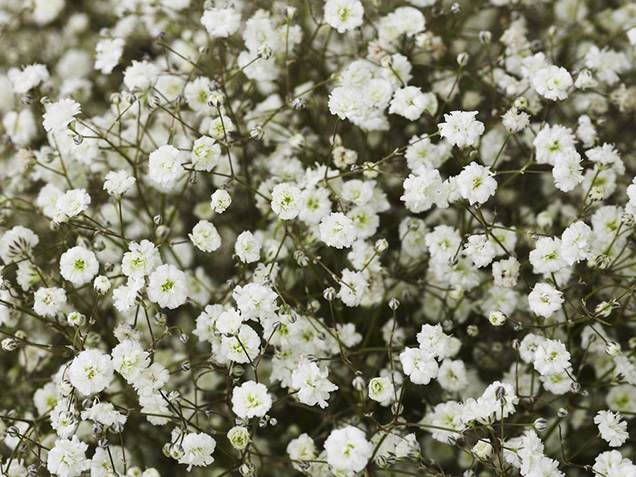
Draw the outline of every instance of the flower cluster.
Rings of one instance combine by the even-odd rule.
[[[209,0],[0,0],[0,279],[0,472],[1,476],[128,477],[256,475],[330,477],[425,475],[553,477],[573,476],[636,477],[636,162],[634,129],[636,125],[636,4],[628,0],[337,0],[213,2]]]

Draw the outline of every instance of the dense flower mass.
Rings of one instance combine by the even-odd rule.
[[[209,0],[0,0],[0,370],[0,475],[58,477],[262,476],[355,477],[405,476],[636,477],[636,89],[636,3],[630,0],[280,0],[216,2]]]

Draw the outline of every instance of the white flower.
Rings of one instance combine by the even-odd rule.
[[[210,136],[217,140],[226,139],[227,136],[237,128],[232,121],[228,116],[222,115],[212,120],[209,126],[208,133]]]
[[[140,343],[130,340],[124,340],[113,349],[111,353],[113,368],[125,379],[130,383],[135,382],[141,374],[150,364],[149,354],[143,349]]]
[[[206,29],[211,38],[226,38],[229,36],[234,34],[240,28],[241,16],[239,12],[233,8],[229,7],[215,7],[204,11],[201,22]]]
[[[367,440],[364,432],[352,426],[348,426],[341,429],[335,430],[331,432],[324,445],[327,455],[327,462],[335,469],[340,471],[359,472],[363,470],[369,461],[373,453],[374,446]]]
[[[136,178],[129,175],[127,171],[123,170],[111,171],[106,174],[103,188],[108,192],[108,194],[116,198],[119,198],[125,194],[136,182]]]
[[[260,253],[262,246],[261,242],[249,231],[244,231],[237,237],[235,245],[235,253],[243,263],[252,263],[258,261],[260,258]]]
[[[115,424],[119,424],[124,425],[127,421],[127,417],[115,410],[113,404],[106,402],[99,402],[97,403],[93,403],[91,407],[81,412],[81,418],[84,420],[91,420],[97,423],[99,423],[105,426],[111,426]]]
[[[317,451],[314,441],[308,434],[304,433],[289,442],[286,451],[290,458],[294,461],[306,461],[316,459]],[[293,467],[300,471],[301,469],[296,463]]]
[[[298,390],[298,398],[301,403],[311,406],[318,404],[323,409],[328,406],[329,394],[339,388],[327,379],[328,375],[328,371],[326,367],[321,370],[316,363],[302,360],[292,374],[292,387]]]
[[[401,362],[405,373],[414,384],[427,384],[438,375],[439,366],[433,354],[428,350],[416,348],[407,348],[398,356]]]
[[[455,111],[444,115],[445,122],[438,124],[441,137],[447,139],[450,144],[460,147],[473,145],[477,139],[484,133],[485,129],[484,125],[480,121],[476,120],[477,111],[466,112],[462,111]]]
[[[539,274],[547,274],[556,272],[565,267],[567,263],[561,255],[562,247],[561,249],[562,241],[558,238],[546,237],[542,237],[536,242],[535,249],[530,252],[529,256],[529,260],[533,267],[533,272]]]
[[[278,295],[269,287],[255,283],[249,283],[244,286],[237,286],[234,290],[232,296],[236,302],[238,308],[247,319],[266,319],[274,317],[278,307],[276,302]]]
[[[132,65],[127,68],[124,73],[124,83],[129,90],[134,91],[145,91],[151,88],[156,83],[160,73],[159,68],[153,64],[147,61],[139,61],[133,60]]]
[[[335,212],[326,216],[321,220],[319,228],[322,241],[331,247],[339,249],[345,248],[349,248],[357,238],[357,234],[355,226],[352,220],[341,212]]]
[[[43,125],[47,132],[55,131],[57,132],[66,130],[69,125],[74,121],[75,117],[81,113],[81,108],[79,104],[73,100],[68,98],[66,98],[51,104],[46,107],[46,112],[43,117],[44,118]]]
[[[441,387],[446,390],[452,392],[457,392],[465,389],[469,382],[464,362],[460,360],[445,359],[442,363],[439,369],[437,380]]]
[[[160,389],[168,383],[170,376],[169,371],[163,366],[157,362],[155,362],[143,370],[139,376],[135,380],[133,385],[140,396],[152,394]]]
[[[157,248],[154,243],[144,239],[141,243],[131,242],[128,244],[130,251],[125,253],[122,260],[122,272],[127,276],[131,278],[140,278],[150,274],[157,266],[161,264],[161,257]]]
[[[147,414],[147,419],[152,425],[163,426],[169,422],[171,414],[170,408],[164,397],[158,393],[151,393],[153,394],[139,396],[139,403],[141,407],[141,412]]]
[[[39,243],[39,237],[30,229],[23,226],[17,225],[4,233],[0,239],[0,256],[7,265],[15,260],[29,257],[34,249]]]
[[[530,294],[528,296],[528,300],[531,311],[537,315],[548,319],[552,314],[561,309],[563,302],[564,302],[563,293],[557,290],[552,286],[546,283],[537,283]]]
[[[424,31],[426,23],[424,16],[421,11],[415,8],[406,6],[408,7],[400,7],[382,18],[379,23],[379,42],[384,45],[388,45],[404,35],[412,37],[421,32]]]
[[[331,203],[329,199],[330,193],[327,189],[319,187],[316,188],[312,187],[303,191],[302,194],[301,199],[303,203],[299,218],[304,222],[311,225],[318,224],[322,218],[331,212]]]
[[[194,142],[191,157],[193,168],[198,171],[211,171],[218,164],[221,153],[221,147],[214,139],[208,136],[202,136]]]
[[[369,285],[366,275],[362,272],[357,272],[347,269],[342,271],[341,287],[337,295],[346,306],[353,307],[359,306]]]
[[[48,288],[42,287],[35,292],[33,310],[39,315],[45,317],[49,316],[52,317],[59,313],[66,304],[67,298],[65,290],[60,288]]]
[[[330,94],[328,102],[329,109],[332,115],[337,115],[341,120],[348,119],[352,120],[356,118],[363,102],[360,92],[352,88],[346,87],[336,87]]]
[[[423,113],[429,109],[431,102],[430,96],[423,93],[419,87],[409,86],[396,90],[390,104],[389,113],[400,115],[412,121],[416,121]]]
[[[324,17],[327,24],[341,33],[354,29],[362,25],[364,10],[362,4],[359,0],[327,0],[324,7]]]
[[[534,147],[536,148],[536,159],[538,164],[548,164],[555,165],[556,159],[560,153],[565,153],[574,150],[576,140],[570,129],[561,125],[552,125],[546,124],[537,134],[533,142]]]
[[[581,70],[578,75],[573,85],[578,89],[583,90],[590,88],[594,88],[599,84],[594,78],[590,70],[586,69]]]
[[[496,256],[496,251],[495,246],[484,233],[479,235],[471,235],[468,240],[464,245],[464,249],[461,253],[466,256],[479,268],[488,266]]]
[[[124,40],[120,38],[116,38],[112,39],[104,39],[98,42],[96,46],[96,54],[95,69],[99,70],[104,74],[110,74],[115,67],[119,64],[125,44]]]
[[[416,169],[413,174],[410,174],[403,184],[404,189],[404,193],[400,199],[405,202],[406,207],[413,213],[419,213],[428,210],[435,204],[441,206],[445,206],[445,195],[441,177],[438,170],[432,169],[423,166]]]
[[[424,324],[416,337],[421,349],[425,351],[435,358],[438,357],[443,358],[448,357],[451,353],[451,346],[450,337],[443,332],[441,325],[434,325]]]
[[[216,442],[210,435],[203,433],[188,433],[183,439],[181,443],[183,450],[183,454],[178,461],[179,463],[188,465],[187,471],[190,472],[193,466],[206,467],[215,461],[212,455],[216,447]]]
[[[68,370],[68,377],[72,385],[83,395],[89,395],[101,392],[110,384],[113,376],[113,368],[110,356],[97,350],[85,350],[78,354],[73,361]]]
[[[228,334],[233,335],[237,334],[243,322],[243,318],[239,312],[233,308],[223,311],[216,319],[214,325],[216,329],[219,332],[226,335]]]
[[[62,276],[76,286],[80,286],[91,281],[97,275],[99,268],[99,264],[94,253],[81,246],[76,246],[66,251],[60,258],[60,271]]]
[[[54,221],[58,223],[65,222],[85,211],[91,203],[91,198],[84,189],[74,189],[68,191],[58,198],[55,209]]]
[[[286,183],[282,183],[275,186],[272,191],[272,197],[271,206],[273,211],[283,220],[290,220],[295,218],[299,215],[301,206],[301,190],[297,187],[291,184]]]
[[[373,197],[374,193],[373,187],[369,181],[365,181],[354,179],[348,181],[344,184],[341,192],[341,196],[343,199],[356,205],[364,205],[370,201]]]
[[[515,107],[511,107],[502,117],[503,121],[502,122],[503,125],[509,133],[513,133],[518,132],[524,129],[529,125],[530,117],[526,112],[520,111]]]
[[[182,305],[187,301],[189,289],[186,274],[170,264],[166,264],[158,266],[150,276],[147,290],[148,294],[148,299],[162,307],[173,309]]]
[[[57,18],[65,6],[65,0],[35,0],[33,6],[33,14],[32,12],[33,21],[38,25],[42,26],[50,23]]]
[[[480,440],[473,446],[472,451],[478,458],[485,461],[489,459],[493,452],[493,448],[491,444],[485,441]]]
[[[223,335],[221,341],[221,353],[225,359],[238,363],[245,363],[252,362],[256,359],[260,352],[260,345],[261,339],[254,329],[247,325],[242,324],[235,336],[231,336]]]
[[[537,93],[542,96],[553,101],[566,99],[568,96],[567,90],[572,86],[573,82],[572,77],[565,68],[552,65],[541,69],[532,76],[532,84]]]
[[[34,116],[30,109],[24,109],[18,112],[16,111],[10,111],[3,117],[2,124],[6,132],[14,143],[19,146],[27,146],[36,138],[38,131]]]
[[[234,388],[232,394],[232,409],[235,414],[242,418],[247,419],[255,417],[263,417],[270,409],[272,405],[272,399],[265,385],[252,381],[248,381]]]
[[[385,402],[395,398],[395,392],[393,383],[389,377],[377,377],[370,380],[368,385],[368,389],[369,397],[373,400],[379,402]]]
[[[553,175],[556,187],[564,192],[568,192],[572,190],[583,181],[584,177],[582,173],[583,169],[581,165],[582,160],[577,151],[573,149],[569,149],[554,156],[554,162]]]
[[[171,145],[164,145],[150,154],[149,159],[149,175],[152,180],[159,184],[167,190],[173,189],[177,181],[181,178],[185,171],[182,165],[181,152]]]
[[[211,196],[211,200],[210,205],[212,209],[218,214],[222,214],[232,203],[232,198],[228,191],[224,189],[217,189]]]
[[[32,89],[49,80],[50,76],[46,66],[41,64],[34,63],[25,67],[21,70],[14,68],[9,69],[8,74],[11,84],[14,93],[22,95],[28,92]]]
[[[611,451],[607,451],[600,454],[596,457],[594,465],[592,469],[595,473],[604,477],[631,477],[636,474],[636,466],[628,459],[623,457],[619,451],[615,450]]]
[[[535,369],[543,376],[548,376],[563,372],[570,368],[570,354],[563,343],[557,340],[546,339],[542,342],[535,351],[533,364]]]
[[[199,249],[204,252],[212,252],[218,249],[221,245],[221,238],[214,225],[210,222],[206,220],[202,220],[197,223],[193,229],[189,237],[193,244]]]
[[[601,50],[596,45],[592,45],[585,56],[585,65],[594,71],[599,80],[611,86],[617,83],[620,79],[619,75],[631,68],[631,64],[624,52],[617,52],[606,47]]]
[[[90,468],[90,460],[86,458],[86,452],[88,445],[80,441],[75,434],[71,440],[67,439],[59,439],[55,441],[55,444],[48,454],[47,461],[47,470],[58,477],[76,477]]]
[[[497,181],[493,178],[493,174],[488,167],[481,166],[475,163],[469,163],[456,178],[461,197],[469,201],[470,205],[485,203],[490,197],[494,195],[497,188]]]
[[[594,423],[598,426],[602,439],[608,442],[611,447],[618,447],[624,444],[629,437],[629,434],[627,430],[627,422],[623,421],[621,414],[603,410],[598,412],[594,419]]]
[[[90,477],[109,477],[117,474],[122,475],[124,468],[124,452],[122,448],[118,446],[111,445],[106,449],[102,447],[97,447],[91,460]]]
[[[239,450],[244,450],[250,442],[250,434],[248,429],[244,427],[240,426],[236,426],[227,431],[227,438],[234,449]]]
[[[560,254],[569,265],[585,260],[593,258],[590,250],[593,234],[592,230],[588,225],[581,221],[577,221],[572,224],[563,232],[561,242]]]

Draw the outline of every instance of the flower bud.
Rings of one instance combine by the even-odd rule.
[[[547,211],[543,211],[537,215],[537,225],[541,228],[545,230],[551,228],[553,224],[553,218],[551,214]]]
[[[242,477],[252,477],[256,475],[256,467],[251,463],[245,462],[239,469],[239,471]]]
[[[58,385],[58,390],[60,394],[64,397],[68,397],[73,391],[73,387],[69,380],[66,380],[66,379],[61,381]]]
[[[536,419],[533,425],[534,429],[539,433],[544,432],[547,428],[547,424],[548,424],[546,419],[542,417],[539,417],[541,418]]]
[[[248,429],[244,427],[240,426],[235,426],[228,431],[227,436],[228,439],[233,448],[237,450],[242,450],[246,448],[250,441],[250,435]]]
[[[208,106],[210,107],[219,108],[223,105],[225,104],[225,97],[220,91],[216,90],[211,92],[210,92],[208,96]]]
[[[273,52],[272,48],[265,44],[261,45],[257,48],[257,56],[262,59],[266,60],[270,58],[272,56]]]
[[[255,140],[260,140],[262,139],[264,135],[264,131],[262,127],[257,125],[258,126],[256,126],[250,130],[250,136]]]
[[[374,246],[375,252],[379,254],[385,252],[388,248],[388,241],[385,239],[380,239],[376,241]]]
[[[621,347],[619,343],[615,341],[608,341],[606,344],[605,351],[608,355],[613,357],[619,355],[621,352]]]
[[[160,312],[155,315],[154,320],[155,324],[159,326],[165,326],[167,322],[167,318],[166,314]]]
[[[309,263],[309,259],[306,254],[302,251],[297,249],[294,253],[294,258],[299,266],[302,267],[306,267]]]
[[[325,289],[323,293],[323,297],[328,301],[333,301],[336,297],[337,294],[335,289],[332,287],[328,287],[330,288]]]
[[[67,315],[67,320],[70,326],[77,327],[82,326],[85,321],[85,317],[83,314],[76,312],[72,312]]]
[[[507,318],[506,314],[501,311],[494,311],[490,313],[489,318],[490,323],[494,326],[498,327],[504,325],[507,320]]]
[[[168,449],[169,455],[171,457],[176,460],[178,460],[184,455],[184,451],[183,447],[179,444],[175,443],[170,445]]]
[[[301,98],[295,98],[292,102],[292,107],[297,110],[304,110],[306,107],[306,102]]]
[[[492,40],[492,34],[490,31],[484,30],[479,32],[479,41],[483,44],[490,44]]]
[[[361,391],[366,387],[366,383],[363,377],[359,375],[354,378],[352,385],[357,391]]]
[[[18,343],[15,339],[11,338],[6,338],[2,340],[1,344],[2,348],[5,352],[9,352],[13,351],[18,348],[19,344]]]

